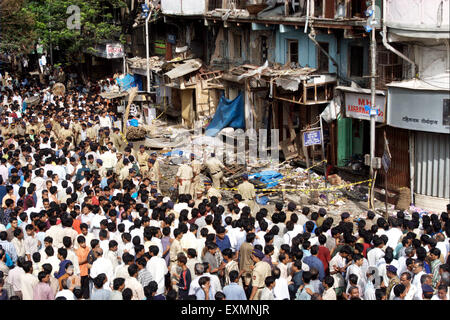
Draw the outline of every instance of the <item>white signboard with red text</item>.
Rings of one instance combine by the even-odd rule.
[[[371,95],[369,94],[349,92],[345,92],[345,111],[346,117],[359,119],[366,120],[370,120],[370,108],[377,110],[376,122],[383,123],[386,121],[386,100],[384,95],[376,95],[375,107],[372,107],[371,100]]]
[[[124,48],[122,44],[118,43],[113,43],[115,44],[107,44],[106,47],[106,54],[108,59],[123,58],[124,56]]]

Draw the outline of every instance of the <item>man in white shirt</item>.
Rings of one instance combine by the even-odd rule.
[[[152,278],[158,285],[158,289],[155,295],[163,294],[165,290],[165,276],[168,271],[167,265],[165,259],[158,256],[159,250],[157,246],[150,246],[149,251],[151,258],[147,263],[146,267],[152,276]]]
[[[62,246],[62,243],[64,235],[64,231],[61,225],[61,224],[56,225],[56,221],[57,222],[55,217],[50,217],[49,220],[51,227],[47,230],[45,235],[52,238],[54,247],[58,249]]]
[[[182,248],[186,253],[187,251],[187,250],[191,248],[196,249],[197,247],[197,236],[196,234],[198,230],[198,226],[196,224],[192,224],[191,223],[189,232],[185,233],[180,241],[181,243]]]
[[[0,171],[0,175],[3,179],[3,183],[2,184],[8,181],[8,169],[5,164],[7,163],[6,159],[4,158],[1,159]]]
[[[104,146],[103,147],[102,145],[101,150],[104,151],[100,156],[99,158],[103,161],[103,167],[107,170],[115,170],[115,166],[117,165],[117,157],[115,153],[113,153]]]
[[[124,253],[121,257],[122,259],[122,263],[116,267],[115,272],[114,278],[116,279],[118,278],[122,278],[126,280],[129,276],[128,269],[128,267],[134,263],[134,256],[128,253]]]
[[[102,128],[107,127],[111,129],[112,125],[111,118],[107,116],[107,111],[103,111],[100,117],[99,116],[100,127]]]
[[[46,181],[43,177],[44,171],[42,168],[35,170],[35,176],[32,180],[32,184],[33,182],[36,186],[36,194],[40,194],[45,188],[45,185]]]
[[[61,261],[57,258],[56,252],[52,246],[49,246],[45,248],[44,252],[47,257],[43,262],[43,264],[50,264],[52,267],[52,271],[57,272],[59,269],[59,265]]]
[[[288,282],[286,278],[282,278],[280,269],[277,267],[275,267],[272,272],[272,275],[275,279],[275,285],[273,289],[274,297],[275,300],[288,300],[290,299],[288,287]]]
[[[125,280],[125,287],[131,289],[133,293],[132,300],[144,300],[145,296],[142,284],[137,280],[138,272],[138,268],[136,264],[133,264],[128,267],[128,270],[130,277]]]
[[[351,274],[355,274],[358,278],[358,282],[357,284],[360,289],[361,287],[361,291],[362,295],[364,293],[364,289],[366,285],[366,279],[364,274],[362,271],[363,257],[362,255],[356,254],[353,258],[353,263],[347,268],[346,277],[347,284],[349,281],[349,277]]]
[[[387,246],[392,247],[390,248],[395,249],[397,246],[401,237],[402,237],[403,233],[399,227],[398,221],[395,217],[390,219],[391,228],[385,233],[388,238],[388,241],[386,245]]]
[[[109,259],[103,257],[103,251],[100,247],[98,249],[94,251],[95,257],[96,255],[96,260],[94,261],[90,270],[90,276],[92,279],[96,278],[99,274],[104,273],[107,277],[107,279],[102,289],[111,290],[110,286],[111,286],[113,279],[113,267]]]
[[[64,247],[67,251],[67,260],[69,260],[73,263],[74,269],[74,274],[76,275],[80,275],[80,269],[79,264],[78,257],[76,254],[73,249],[72,242],[70,238],[70,237],[65,236],[63,239],[63,243]]]
[[[99,213],[94,214],[93,219],[92,217],[90,228],[90,232],[92,232],[94,237],[94,239],[99,239],[100,226],[100,222],[106,218],[101,212],[97,212]]]
[[[25,300],[33,300],[33,294],[34,288],[38,283],[39,282],[36,276],[33,275],[33,271],[32,262],[30,261],[26,261],[23,265],[23,269],[25,273],[21,275],[20,280],[21,285],[22,299]]]
[[[411,246],[406,248],[405,248],[403,256],[399,257],[398,262],[398,276],[400,276],[403,272],[407,271],[406,261],[408,258],[412,258],[415,254],[415,248]]]
[[[404,300],[414,300],[414,298],[416,295],[416,287],[411,284],[411,281],[412,277],[410,273],[406,272],[405,272],[400,275],[400,283],[404,285],[406,289],[407,292],[404,298]]]
[[[299,234],[298,233],[298,232],[294,230],[294,224],[292,221],[288,221],[286,224],[286,226],[287,232],[283,235],[284,243],[289,244],[290,247],[292,244],[292,239]]]
[[[331,260],[329,264],[330,268],[330,274],[334,279],[333,288],[338,289],[338,293],[342,293],[345,289],[345,281],[342,274],[346,271],[347,266],[346,262],[346,258],[351,254],[351,250],[348,246],[344,246],[339,253],[334,256]]]
[[[422,293],[422,289],[421,276],[425,274],[424,270],[424,266],[422,261],[416,260],[414,263],[413,274],[414,272],[414,277],[412,283],[412,287],[413,285],[416,289],[416,293],[414,297],[414,300],[423,300]]]
[[[384,257],[384,253],[381,248],[385,245],[384,244],[383,242],[380,238],[376,238],[373,240],[374,248],[370,250],[367,254],[367,259],[369,264],[369,268],[371,266],[376,267],[379,260],[383,257]]]
[[[9,283],[13,288],[15,296],[16,295],[17,295],[22,298],[21,279],[22,275],[26,274],[25,273],[24,269],[22,267],[25,260],[24,258],[18,258],[18,259],[17,263],[15,267],[9,271],[7,279],[7,283]]]

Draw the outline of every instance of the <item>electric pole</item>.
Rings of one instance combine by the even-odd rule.
[[[376,28],[374,25],[371,31],[371,103],[370,110],[371,108],[370,115],[370,175],[373,180],[374,174],[374,169],[375,147],[375,118],[376,116],[372,110],[375,108],[376,104]],[[373,16],[375,20],[376,15],[376,11],[375,0],[372,0],[372,4]]]

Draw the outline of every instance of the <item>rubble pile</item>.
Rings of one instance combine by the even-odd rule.
[[[126,137],[128,141],[136,141],[144,139],[148,131],[149,130],[145,127],[147,126],[142,126],[136,127],[130,126],[127,130]]]
[[[323,162],[317,162],[308,170],[302,166],[301,161],[291,161],[275,164],[268,160],[258,160],[252,163],[242,164],[228,164],[226,160],[229,155],[224,154],[220,157],[224,163],[234,174],[225,170],[221,191],[224,203],[231,201],[236,191],[237,186],[242,182],[242,173],[248,173],[250,182],[257,188],[257,201],[260,207],[266,207],[272,213],[275,202],[282,202],[286,204],[291,201],[300,206],[309,205],[313,211],[322,207],[335,214],[338,220],[339,214],[345,211],[354,212],[355,216],[367,211],[368,183],[355,184],[354,179],[331,174],[326,182],[323,175],[316,172],[323,167]],[[191,152],[195,154],[200,162],[205,162],[211,152],[216,152],[226,143],[222,136],[214,137],[195,135],[195,130],[188,130],[179,125],[170,125],[164,121],[156,120],[153,125],[148,127],[145,143],[150,149],[157,150],[164,174],[160,184],[161,192],[175,198],[174,178],[183,159],[189,160]],[[381,217],[384,213],[384,202],[375,200],[376,211]],[[209,178],[209,173],[203,168],[200,177],[202,181]],[[268,171],[279,175],[279,177],[266,180]],[[222,148],[222,153],[233,152],[233,148]],[[394,210],[394,206],[389,206],[389,210]],[[248,157],[248,150],[245,156]]]

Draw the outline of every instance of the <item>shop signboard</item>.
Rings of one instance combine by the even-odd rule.
[[[389,112],[387,120],[387,124],[394,127],[412,130],[449,134],[450,132],[450,107],[449,92],[444,90],[414,90],[403,88],[393,87],[389,87],[388,91],[389,93],[388,98]]]
[[[384,95],[377,95],[375,102],[375,107],[372,107],[371,98],[370,94],[351,92],[345,92],[345,111],[346,117],[365,120],[370,120],[370,116],[371,112],[376,115],[375,121],[380,123],[384,123],[386,119],[385,115],[386,113],[386,100]]]

